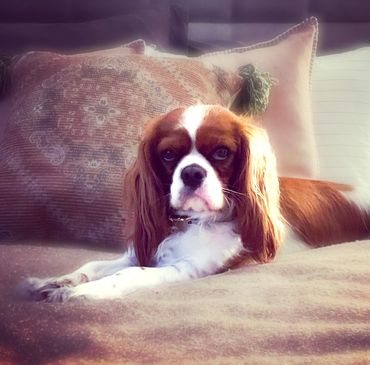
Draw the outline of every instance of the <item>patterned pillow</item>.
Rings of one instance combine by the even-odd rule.
[[[140,134],[145,123],[151,118],[178,106],[196,103],[215,103],[227,105],[241,82],[238,76],[226,72],[215,66],[206,66],[201,61],[169,58],[157,58],[142,54],[133,54],[122,49],[69,56],[43,52],[33,52],[22,57],[12,68],[12,88],[9,100],[10,106],[3,139],[0,146],[0,239],[28,239],[33,238],[64,241],[81,241],[121,247],[125,237],[125,221],[126,213],[123,209],[122,179],[126,169],[135,157]]]

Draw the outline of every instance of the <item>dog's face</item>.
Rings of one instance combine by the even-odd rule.
[[[179,108],[151,122],[146,129],[144,137],[140,145],[138,159],[128,176],[137,198],[133,198],[133,206],[136,216],[135,224],[137,245],[141,245],[141,241],[159,241],[169,233],[168,217],[171,212],[205,220],[220,221],[227,217],[234,220],[243,241],[248,241],[248,246],[254,245],[252,241],[271,240],[279,220],[279,191],[274,158],[265,132],[251,123],[248,119],[239,117],[222,107],[205,105],[199,105],[186,108]],[[262,248],[270,245],[264,241],[258,251],[264,251],[263,255],[272,256]]]
[[[225,189],[231,189],[232,181],[240,167],[240,158],[238,163],[240,140],[240,136],[237,119],[231,120],[234,116],[224,110],[224,115],[220,115],[220,111],[214,107],[201,105],[185,109],[176,110],[166,116],[166,118],[157,124],[155,142],[153,146],[153,165],[162,182],[166,194],[169,194],[169,205],[176,213],[200,218],[215,217],[229,207],[230,200],[225,196]],[[225,119],[225,114],[227,114],[227,123]]]

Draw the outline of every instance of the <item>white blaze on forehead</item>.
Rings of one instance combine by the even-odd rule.
[[[179,162],[174,172],[171,186],[170,203],[172,207],[181,211],[204,214],[212,215],[216,211],[222,209],[224,205],[224,199],[221,182],[218,177],[216,172],[208,160],[196,149],[195,144],[197,131],[207,116],[208,112],[212,109],[213,105],[195,105],[185,109],[179,120],[180,126],[187,130],[193,145],[189,154],[183,157]],[[192,196],[188,196],[184,192],[186,188],[180,174],[184,168],[194,164],[203,168],[207,173],[206,177],[201,185]]]
[[[180,119],[180,125],[185,128],[188,132],[191,139],[193,143],[195,143],[196,133],[198,129],[201,125],[205,118],[207,113],[211,106],[207,105],[197,105],[186,108]]]

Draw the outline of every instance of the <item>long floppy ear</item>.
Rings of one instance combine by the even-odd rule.
[[[283,227],[279,204],[279,181],[277,176],[276,163],[275,157],[272,151],[267,134],[264,130],[254,125],[247,119],[241,119],[240,128],[242,129],[239,154],[240,162],[239,168],[236,173],[234,183],[232,188],[241,194],[235,200],[235,210],[236,220],[238,224],[238,232],[247,251],[251,253],[252,257],[259,262],[266,262],[273,259],[282,240],[283,234]]]
[[[136,255],[139,265],[144,266],[150,266],[154,255],[159,244],[168,234],[170,228],[167,213],[167,203],[161,182],[154,169],[150,143],[150,139],[147,134],[140,144],[137,158],[133,165],[128,171],[125,178],[124,186],[125,196],[128,202],[128,210],[131,215],[128,224],[132,231],[130,237],[133,243]]]

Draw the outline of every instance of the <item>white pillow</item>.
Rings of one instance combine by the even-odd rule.
[[[321,179],[351,184],[361,189],[370,198],[370,47],[343,53],[317,57],[315,63],[312,81],[314,126],[320,166],[319,177]]]

